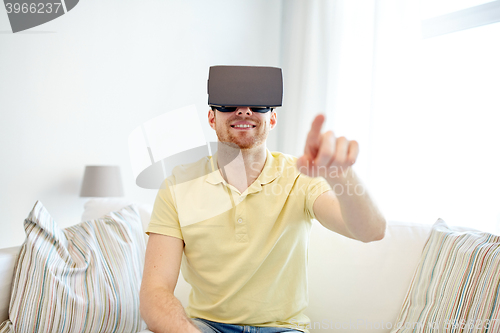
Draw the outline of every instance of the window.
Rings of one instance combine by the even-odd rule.
[[[466,0],[454,1],[446,0],[436,1],[433,7],[427,0],[422,3],[421,9],[422,27],[422,37],[428,38],[454,32],[500,22],[500,0],[491,1],[485,0]],[[463,8],[469,5],[474,5],[473,7]],[[443,15],[433,16],[440,12]],[[456,11],[451,11],[454,9],[461,9]],[[427,17],[432,14],[432,17]]]
[[[500,1],[472,0],[426,0],[422,5],[422,26],[423,38],[417,42],[415,60],[416,74],[409,74],[409,82],[397,82],[391,96],[398,102],[390,105],[390,99],[385,99],[383,105],[388,109],[378,108],[375,114],[370,184],[388,219],[433,224],[437,218],[442,218],[451,225],[460,225],[500,234],[500,7]],[[400,91],[411,90],[411,98],[400,98]]]
[[[420,8],[421,18],[424,20],[431,18],[448,14],[480,5],[494,1],[492,0],[432,0],[421,0],[420,4],[421,4]]]
[[[450,217],[450,222],[500,234],[500,56],[500,23],[496,23],[423,40],[421,47],[421,81],[420,130],[423,148],[422,153],[430,152],[432,168],[427,169],[428,186],[434,183],[429,192],[440,212]]]

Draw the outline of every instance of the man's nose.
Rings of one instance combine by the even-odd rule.
[[[245,114],[250,116],[251,114],[252,116],[252,112],[250,108],[248,107],[239,107],[238,109],[237,107],[236,114],[240,115]]]

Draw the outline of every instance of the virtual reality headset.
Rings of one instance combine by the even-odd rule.
[[[209,68],[208,89],[208,103],[211,107],[223,112],[230,112],[235,111],[237,107],[249,107],[255,112],[267,112],[276,107],[282,106],[283,85],[282,72],[280,68],[272,67],[242,66],[213,66]]]

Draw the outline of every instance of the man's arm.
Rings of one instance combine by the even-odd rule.
[[[140,293],[140,309],[141,315],[150,330],[156,333],[201,333],[187,316],[181,303],[174,295],[174,290],[178,279],[184,244],[182,239],[174,237],[152,233],[150,233],[146,251],[144,270]]]
[[[370,197],[366,189],[355,174],[353,168],[348,168],[343,175],[329,179],[325,178],[333,189],[320,195],[315,201],[313,207],[314,213],[318,221],[328,229],[350,238],[366,242],[381,240],[385,236],[386,223],[385,219],[376,206]]]

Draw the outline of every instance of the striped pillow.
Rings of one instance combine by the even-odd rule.
[[[22,247],[14,272],[13,284],[9,312],[9,319],[0,326],[0,332],[30,333],[79,333],[120,332],[135,333],[144,329],[145,325],[140,316],[139,307],[139,293],[142,276],[145,247],[140,217],[137,207],[133,204],[94,220],[86,221],[64,229],[59,228],[41,202],[37,201],[24,224],[26,239]]]
[[[500,236],[474,230],[465,230],[461,228],[449,228],[442,219],[438,219],[424,248],[421,258],[399,316],[392,332],[500,332]]]

